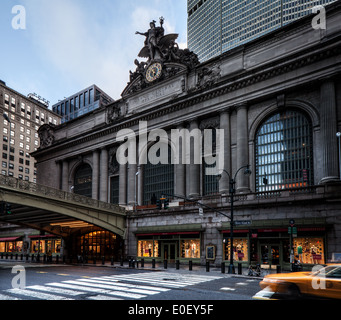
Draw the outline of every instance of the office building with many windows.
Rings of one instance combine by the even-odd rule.
[[[52,109],[55,113],[60,114],[62,118],[61,122],[64,123],[97,109],[102,106],[104,106],[114,101],[111,97],[95,85],[93,85],[85,89],[53,105]]]
[[[324,6],[336,1],[334,0],[320,0],[316,1],[306,0],[242,0],[188,0],[188,47],[198,54],[200,61],[205,61],[213,57],[221,54],[233,48],[248,42],[305,16],[312,13],[312,8],[319,5]]]
[[[38,134],[39,127],[45,124],[54,125],[60,124],[60,116],[49,110],[47,102],[34,94],[31,94],[27,97],[8,87],[5,82],[0,81],[0,107],[1,139],[0,143],[1,153],[1,174],[32,182],[36,182],[36,165],[35,160],[30,154],[38,149],[40,145],[40,138]]]

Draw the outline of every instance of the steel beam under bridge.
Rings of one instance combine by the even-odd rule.
[[[72,193],[70,193],[7,176],[0,176],[0,203],[10,203],[12,213],[8,215],[0,212],[0,222],[8,223],[46,231],[54,234],[63,236],[67,235],[60,226],[57,226],[58,223],[66,223],[80,220],[99,227],[123,237],[125,230],[126,210],[118,205],[103,202]]]

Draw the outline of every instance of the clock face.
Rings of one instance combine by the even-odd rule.
[[[154,81],[160,77],[162,73],[162,67],[161,63],[160,63],[156,62],[158,63],[153,63],[153,64],[149,66],[146,72],[146,79],[148,82],[152,82]]]

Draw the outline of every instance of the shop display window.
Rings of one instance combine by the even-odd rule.
[[[244,261],[248,261],[248,239],[234,238],[233,241],[233,256],[235,261],[239,261],[243,262]],[[223,243],[224,252],[224,256],[225,260],[229,260],[230,258],[230,239],[228,238],[224,238]]]
[[[32,240],[31,245],[31,252],[34,253],[45,253],[45,241],[43,240]]]
[[[181,240],[181,258],[200,258],[200,240],[198,239],[193,239],[189,240]]]
[[[48,254],[60,254],[61,246],[61,240],[59,239],[54,239],[52,240],[32,240],[31,245],[31,253]]]
[[[138,241],[138,256],[141,257],[159,257],[159,245],[158,241],[152,240],[142,240]]]
[[[325,260],[324,243],[323,238],[294,238],[293,243],[294,253],[295,257],[298,256],[298,258],[302,264],[324,264]]]
[[[14,242],[0,242],[0,252],[17,253],[21,252],[22,250],[23,245],[23,241],[18,241]]]

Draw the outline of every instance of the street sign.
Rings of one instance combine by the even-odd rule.
[[[290,227],[294,227],[295,223],[295,220],[293,219],[292,218],[289,222]]]
[[[199,215],[202,216],[203,216],[204,212],[203,208],[199,208]]]
[[[237,225],[251,225],[252,223],[252,221],[250,220],[243,220],[239,221],[234,221],[234,224]]]
[[[291,234],[292,232],[293,235],[297,235],[297,227],[288,227],[288,233]]]

